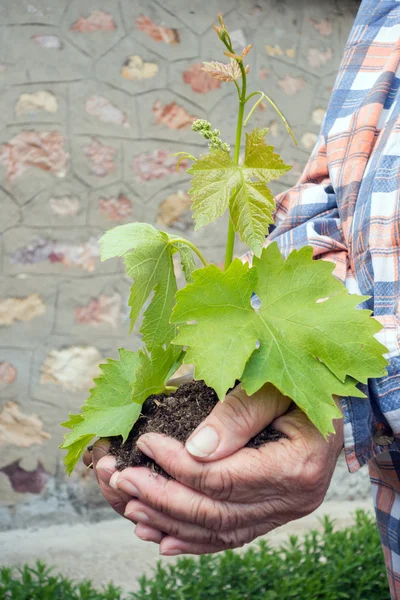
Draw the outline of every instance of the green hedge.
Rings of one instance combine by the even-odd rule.
[[[354,526],[335,532],[332,522],[326,517],[323,532],[310,531],[301,541],[293,535],[286,544],[274,550],[264,540],[241,554],[230,551],[212,556],[204,556],[199,559],[183,558],[169,565],[159,563],[152,576],[140,578],[140,591],[125,595],[117,588],[111,585],[101,591],[96,591],[90,582],[76,584],[59,575],[52,575],[51,571],[39,562],[35,569],[26,566],[19,571],[5,568],[0,570],[0,600],[227,600],[390,600],[383,559],[376,524],[370,516],[358,511]]]

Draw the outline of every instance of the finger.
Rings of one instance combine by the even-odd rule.
[[[291,403],[290,399],[284,396],[272,385],[267,384],[252,396],[247,395],[240,385],[235,388],[228,394],[223,402],[218,402],[211,413],[191,435],[186,443],[186,448],[189,453],[200,461],[215,460],[228,456],[245,446],[250,439],[261,431],[275,419],[286,412]]]
[[[125,513],[125,517],[133,522],[140,523],[147,525],[151,528],[193,543],[209,543],[222,544],[223,542],[218,540],[218,532],[187,522],[181,521],[153,509],[138,500],[132,500],[126,506]]]
[[[126,469],[120,473],[113,475],[110,484],[136,498],[150,508],[179,520],[194,524],[217,531],[226,531],[261,523],[283,512],[285,507],[276,498],[269,501],[262,500],[253,504],[228,502],[215,500],[174,480],[168,480],[160,475],[153,476],[147,468],[138,467]]]
[[[175,538],[167,536],[161,541],[159,553],[163,556],[176,556],[185,554],[198,555],[213,554],[224,551],[228,548],[221,546],[217,546],[209,544],[201,544],[185,542]]]
[[[146,524],[143,524],[139,522],[136,526],[135,531],[136,536],[140,538],[141,540],[146,541],[150,541],[156,543],[160,543],[164,536],[162,532],[151,527]]]
[[[112,475],[116,470],[115,463],[115,458],[109,455],[105,455],[97,463],[95,472],[96,472],[99,485],[105,499],[116,512],[121,515],[124,515],[126,505],[132,497],[120,490],[116,490],[109,485],[109,482]]]
[[[125,512],[125,517],[134,522],[142,523],[154,529],[186,542],[197,543],[204,543],[219,546],[226,546],[237,547],[252,540],[260,535],[269,531],[277,525],[265,523],[254,526],[254,522],[251,526],[241,528],[234,530],[222,531],[210,529],[176,519],[153,509],[138,500],[132,500],[127,504]]]
[[[160,553],[164,556],[176,556],[182,554],[191,554],[198,555],[214,553],[242,547],[259,536],[267,533],[283,523],[276,523],[272,522],[256,528],[251,528],[230,532],[225,534],[225,540],[220,539],[222,543],[202,543],[186,541],[174,536],[165,536],[160,544]]]
[[[281,461],[285,460],[283,444],[286,440],[280,440],[275,443],[267,444],[258,449],[245,448],[238,451],[233,455],[221,459],[217,461],[200,462],[190,455],[178,441],[163,435],[153,433],[142,436],[137,443],[138,448],[151,458],[177,481],[214,499],[236,502],[256,502],[262,499],[258,495],[262,492],[264,500],[272,496],[281,485]]]
[[[320,446],[323,440],[323,436],[300,408],[295,407],[290,412],[283,416],[278,418],[274,422],[274,427],[286,435],[291,442],[295,442],[299,440],[304,443],[305,439],[310,446],[316,445]],[[341,437],[343,426],[343,419],[334,419],[333,423],[336,433],[334,435]],[[327,437],[329,441],[331,436]]]
[[[107,439],[98,439],[92,448],[92,453],[93,466],[95,470],[98,462],[101,458],[107,455],[109,451],[110,443]]]
[[[92,454],[92,450],[87,449],[84,453],[82,457],[82,460],[86,467],[89,468],[93,468],[93,461]]]

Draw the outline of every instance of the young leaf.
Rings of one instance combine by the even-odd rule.
[[[229,65],[218,61],[204,62],[200,69],[210,74],[214,78],[226,82],[230,82],[234,81],[238,79],[242,76],[240,68],[237,62],[234,58],[231,58]]]
[[[172,367],[178,368],[182,354],[179,348],[169,346],[167,350],[156,348],[151,356],[141,349],[138,353],[122,349],[119,350],[119,360],[108,359],[106,364],[101,365],[102,374],[94,380],[95,385],[91,390],[90,395],[82,409],[82,413],[77,415],[70,415],[69,420],[61,425],[73,430],[65,436],[65,441],[60,447],[68,450],[64,461],[68,472],[71,473],[81,455],[92,438],[96,436],[102,437],[121,436],[125,442],[133,425],[140,416],[142,405],[149,396],[163,391],[165,382],[169,378]]]
[[[158,230],[150,225],[141,223],[132,223],[109,230],[100,240],[102,247],[102,260],[117,256],[124,256],[127,273],[133,280],[129,302],[131,309],[131,327],[133,327],[145,303],[154,290],[154,296],[145,312],[141,329],[144,343],[150,352],[155,348],[169,343],[176,334],[175,327],[169,322],[172,309],[175,303],[175,295],[177,287],[172,258],[177,249],[170,244],[174,237]],[[194,261],[190,250],[182,244],[177,245],[184,265],[184,270],[190,279],[190,274],[194,267]]]
[[[235,231],[238,231],[242,240],[249,246],[256,256],[260,256],[267,233],[269,224],[273,223],[273,213],[275,206],[273,196],[268,188],[263,183],[247,181],[243,176],[241,183],[232,195],[230,213]]]
[[[247,179],[254,177],[265,184],[280,177],[292,167],[284,163],[278,154],[274,153],[274,148],[266,144],[264,139],[268,129],[264,128],[256,128],[250,134],[246,133],[245,157],[243,165],[243,169]]]
[[[268,230],[268,225],[273,222],[274,203],[272,194],[265,184],[272,179],[276,179],[290,169],[264,140],[267,130],[258,128],[246,136],[246,151],[243,166],[236,165],[228,153],[221,151],[211,151],[209,155],[203,156],[188,169],[188,173],[193,174],[191,193],[193,200],[192,207],[197,229],[210,223],[224,214],[225,210],[229,207],[234,229],[240,234],[241,238],[258,257],[260,255]]]
[[[193,175],[192,186],[190,192],[193,200],[192,205],[192,210],[194,211],[195,227],[196,230],[203,226],[207,225],[223,215],[228,207],[232,191],[240,182],[240,170],[227,152],[220,150],[213,150],[207,156],[203,156],[190,167],[187,172]]]
[[[260,256],[265,241],[265,237],[268,233],[268,225],[273,223],[273,212],[275,207],[272,194],[265,184],[274,179],[278,178],[290,169],[273,151],[273,147],[267,146],[264,139],[268,129],[257,128],[251,133],[246,135],[245,161],[241,169],[242,175],[240,183],[232,196],[231,203],[231,216],[235,231],[239,232],[241,239],[249,246],[256,256]],[[253,179],[258,179],[257,183]]]
[[[382,355],[385,349],[373,336],[381,329],[380,323],[370,317],[370,311],[355,309],[364,298],[348,294],[343,285],[332,276],[332,264],[322,261],[312,261],[312,248],[308,247],[291,253],[285,262],[274,243],[263,250],[260,260],[255,257],[252,269],[238,260],[234,261],[225,273],[213,266],[194,273],[194,283],[177,293],[177,302],[172,318],[175,323],[180,323],[178,336],[174,343],[188,346],[186,361],[195,365],[196,378],[203,378],[209,386],[214,387],[221,401],[236,379],[240,379],[247,393],[252,394],[267,382],[271,382],[284,394],[291,397],[325,436],[333,430],[332,419],[341,416],[331,395],[343,395],[364,396],[356,387],[357,380],[365,383],[368,377],[384,376],[386,362]],[[251,292],[255,292],[262,303],[257,311],[250,306]]]

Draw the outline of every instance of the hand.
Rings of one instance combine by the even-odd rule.
[[[282,395],[271,385],[266,385],[252,397],[248,397],[239,387],[233,390],[223,403],[219,403],[210,415],[189,438],[185,448],[177,441],[158,434],[147,434],[138,441],[139,448],[158,463],[175,480],[168,480],[141,467],[131,468],[110,475],[115,468],[113,458],[108,456],[98,461],[97,471],[105,497],[111,498],[115,505],[132,498],[126,505],[124,515],[137,524],[136,532],[139,537],[160,543],[160,553],[168,555],[185,553],[204,554],[241,546],[283,524],[312,512],[320,505],[325,495],[343,444],[342,421],[335,422],[336,434],[325,440],[299,409],[290,407],[290,400]],[[243,448],[247,441],[271,422],[288,437],[256,449]],[[118,499],[112,494],[122,494]]]

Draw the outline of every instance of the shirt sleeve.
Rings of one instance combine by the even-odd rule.
[[[294,187],[280,194],[275,198],[276,206],[274,218],[275,224],[267,239],[267,243],[274,241],[278,243],[281,252],[285,257],[293,250],[308,245],[312,246],[314,258],[319,258],[334,262],[336,266],[333,273],[345,283],[347,268],[347,250],[343,234],[334,190],[329,176],[325,143],[322,128],[316,145],[300,179]]]

